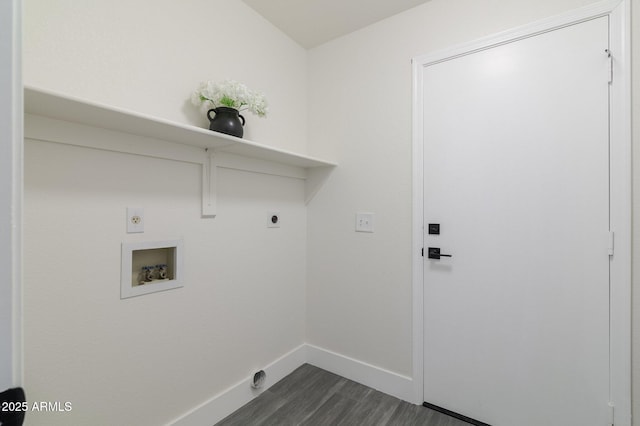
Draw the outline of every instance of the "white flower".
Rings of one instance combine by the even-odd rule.
[[[200,83],[198,88],[191,96],[191,100],[193,104],[200,107],[202,112],[205,113],[211,109],[223,106],[227,107],[234,108],[240,111],[247,110],[261,117],[267,115],[267,101],[263,94],[249,90],[244,84],[231,80],[226,80],[218,83],[214,83],[210,81]]]

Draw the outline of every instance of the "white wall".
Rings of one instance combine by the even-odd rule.
[[[303,180],[221,169],[218,178],[218,217],[201,218],[201,169],[195,164],[26,140],[24,238],[25,385],[30,401],[70,401],[74,409],[68,413],[27,413],[27,424],[162,425],[180,416],[302,344],[305,330],[306,211]],[[306,132],[306,52],[240,2],[223,0],[153,1],[115,1],[25,0],[25,84],[181,122],[206,125],[186,101],[201,79],[234,78],[266,93],[273,113],[264,120],[248,115],[247,134],[256,141],[304,152]],[[120,301],[120,244],[125,241],[160,240],[184,238],[185,287]],[[145,208],[145,234],[126,235],[125,216],[127,206]],[[266,228],[268,211],[280,211],[283,218],[281,229]]]
[[[72,401],[72,413],[29,413],[32,424],[121,424],[156,425],[168,422],[300,345],[304,340],[305,205],[303,183],[299,180],[221,169],[219,174],[218,215],[214,220],[200,218],[200,167],[191,164],[27,140],[25,178],[25,384],[32,401]],[[154,241],[184,238],[185,288],[120,300],[120,244],[124,241]],[[145,234],[129,235],[125,233],[126,206],[145,207]],[[286,219],[280,229],[266,228],[266,211],[279,210]]]
[[[133,2],[125,0],[79,2],[72,0],[24,0],[25,29],[24,40],[24,79],[27,84],[175,121],[208,127],[208,121],[189,102],[190,95],[200,81],[232,78],[266,94],[272,112],[263,120],[247,112],[248,123],[245,129],[245,138],[278,147],[300,151],[305,151],[306,129],[306,94],[305,51],[240,1],[216,0],[189,0],[182,2],[167,0]]]
[[[3,95],[0,99],[0,157],[0,391],[21,384],[21,367],[20,298],[21,248],[20,243],[21,233],[22,167],[22,136],[21,49],[21,8],[18,0],[0,2],[0,91]]]
[[[491,0],[432,0],[411,10],[309,51],[309,151],[315,155],[325,155],[336,159],[340,166],[309,206],[307,318],[307,338],[310,343],[404,375],[412,376],[411,208],[412,144],[411,133],[412,57],[470,41],[592,3],[592,0],[499,1]],[[374,234],[354,233],[354,215],[358,210],[376,213]]]

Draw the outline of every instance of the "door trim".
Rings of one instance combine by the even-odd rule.
[[[3,237],[0,243],[0,391],[9,387],[22,385],[23,377],[22,324],[22,290],[21,286],[22,268],[22,201],[23,115],[23,95],[21,61],[22,54],[21,23],[22,9],[20,0],[10,0],[0,5],[0,39],[4,41],[0,46],[0,55],[2,62],[0,69],[0,85],[2,93],[6,94],[0,101],[0,189],[0,233]]]
[[[631,274],[632,174],[631,135],[630,0],[606,0],[592,5],[508,31],[412,59],[413,75],[413,165],[412,272],[413,316],[412,320],[414,404],[423,404],[424,345],[423,256],[423,163],[422,74],[424,67],[489,48],[519,40],[599,17],[608,16],[610,24],[610,50],[613,56],[613,82],[610,89],[610,188],[611,200],[610,229],[615,232],[615,255],[611,258],[610,315],[610,401],[615,407],[615,425],[631,426],[631,304]]]

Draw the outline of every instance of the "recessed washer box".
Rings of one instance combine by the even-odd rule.
[[[156,241],[128,243],[122,243],[121,282],[121,299],[182,287],[183,251],[183,240]]]

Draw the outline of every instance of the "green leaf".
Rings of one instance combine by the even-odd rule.
[[[235,102],[234,100],[226,95],[225,95],[220,99],[220,103],[224,106],[232,108],[234,108],[236,107]]]

